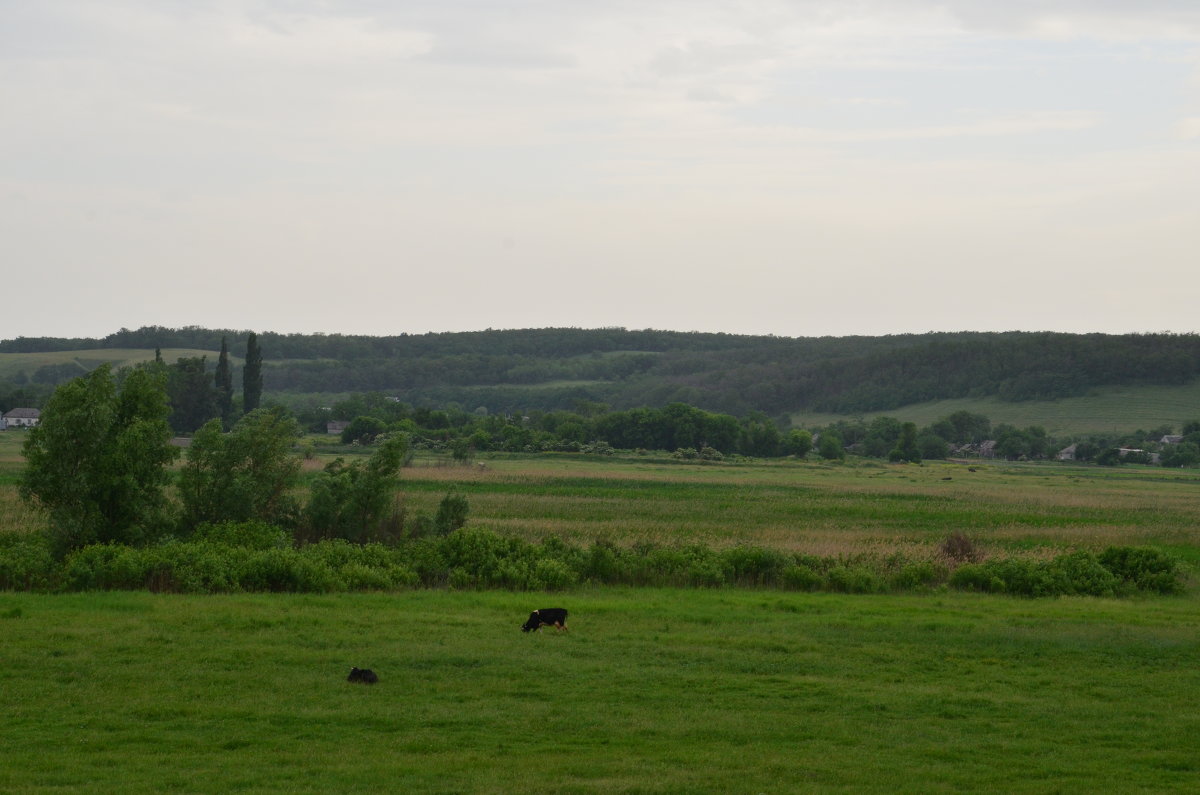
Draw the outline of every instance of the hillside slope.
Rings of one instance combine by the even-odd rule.
[[[605,403],[616,408],[684,402],[706,409],[740,415],[755,411],[806,418],[884,413],[933,418],[963,407],[997,418],[1041,416],[1043,425],[1102,428],[1177,423],[1194,416],[1196,375],[1200,375],[1200,336],[1171,334],[1119,335],[1012,332],[969,332],[873,337],[786,338],[646,330],[568,328],[511,330],[392,336],[260,334],[268,392],[293,394],[380,391],[413,404],[483,407],[492,412],[570,408],[584,401]],[[244,353],[247,331],[149,327],[92,340],[19,338],[0,342],[0,382],[47,365],[52,376],[71,377],[102,361],[127,363],[151,357],[158,346],[168,362],[185,355],[208,355],[212,364],[224,337],[236,358]]]

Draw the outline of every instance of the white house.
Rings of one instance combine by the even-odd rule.
[[[22,427],[32,427],[38,425],[40,416],[40,410],[33,408],[25,408],[17,407],[3,414],[3,423],[0,427],[5,427],[9,429]]]

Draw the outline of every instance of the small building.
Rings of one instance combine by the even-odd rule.
[[[995,448],[997,444],[997,440],[984,440],[979,447],[979,455],[984,458],[994,458],[996,454]]]
[[[1160,444],[1177,444],[1183,441],[1183,435],[1176,435],[1173,434],[1169,435],[1164,435],[1160,440]]]
[[[330,435],[339,435],[350,425],[350,421],[330,421],[326,423],[326,432]]]
[[[1076,460],[1077,444],[1072,444],[1065,448],[1064,448],[1057,453],[1057,460],[1064,461],[1072,461]]]
[[[38,425],[40,420],[40,410],[33,408],[23,408],[17,407],[3,414],[3,427],[7,429],[33,427]]]

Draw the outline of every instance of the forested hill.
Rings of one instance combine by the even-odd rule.
[[[333,334],[259,334],[268,392],[322,392],[381,391],[418,406],[455,402],[467,409],[485,405],[491,411],[568,408],[580,401],[604,402],[615,408],[683,402],[706,409],[740,415],[756,410],[771,413],[805,410],[847,413],[886,410],[926,400],[994,396],[1013,401],[1077,396],[1099,386],[1188,383],[1200,373],[1200,336],[1165,334],[1110,335],[1031,332],[969,332],[873,337],[795,338],[649,330],[552,328],[370,337]],[[217,352],[224,336],[236,358],[244,354],[248,331],[148,327],[117,332],[101,339],[19,338],[0,342],[0,354],[105,349],[193,349]]]

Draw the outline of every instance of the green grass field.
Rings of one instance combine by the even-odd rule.
[[[79,366],[77,375],[82,375],[107,362],[115,368],[133,365],[154,359],[154,349],[115,349],[105,349],[28,353],[0,353],[0,380],[10,380],[20,372],[31,378],[41,366],[72,364]],[[219,352],[194,349],[177,349],[171,348],[160,351],[165,362],[174,363],[178,358],[206,356],[215,363]]]
[[[660,458],[602,459],[553,455],[487,459],[474,467],[451,466],[443,459],[420,459],[403,473],[405,499],[414,510],[432,511],[447,490],[456,489],[470,500],[471,522],[533,540],[552,535],[584,544],[601,538],[621,543],[703,543],[716,546],[746,543],[818,555],[903,552],[929,556],[950,532],[963,531],[994,552],[1038,554],[1039,550],[1100,549],[1111,544],[1155,544],[1200,564],[1200,471],[1136,466],[1111,468],[1083,465],[938,462],[920,466],[867,463],[833,464],[763,461],[726,465],[683,464]]]
[[[1193,792],[1200,777],[1200,529],[1200,471],[1042,464],[934,464],[751,462],[702,466],[659,457],[495,456],[464,467],[426,454],[402,475],[407,508],[430,511],[450,488],[469,497],[471,524],[529,538],[728,544],[743,542],[826,555],[933,553],[949,531],[964,530],[993,555],[1040,555],[1112,544],[1154,544],[1189,562],[1190,589],[1179,597],[1029,599],[938,590],[918,594],[854,596],[747,589],[582,588],[556,594],[430,590],[328,595],[248,594],[193,596],[137,592],[64,594],[0,593],[0,792],[943,792]],[[41,520],[16,498],[23,432],[0,434],[0,527],[35,531]],[[570,633],[520,633],[529,610],[552,605],[571,610]],[[350,665],[373,668],[382,680],[371,688],[344,682]],[[340,451],[323,447],[308,473]]]
[[[1140,600],[1025,600],[958,594],[917,597],[856,597],[758,592],[605,589],[561,594],[414,592],[393,595],[184,597],[126,593],[59,596],[0,594],[0,686],[6,717],[0,729],[0,790],[8,792],[410,792],[586,792],[1003,791],[1007,792],[1194,791],[1200,765],[1200,605],[1195,598]],[[552,602],[572,610],[569,633],[518,631],[529,609]],[[350,665],[372,667],[381,681],[371,688],[343,681]]]

